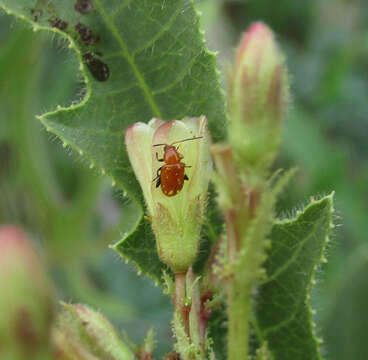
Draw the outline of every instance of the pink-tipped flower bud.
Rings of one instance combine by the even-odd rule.
[[[29,360],[46,359],[50,352],[50,338],[51,328],[54,312],[54,306],[53,289],[47,277],[45,270],[32,246],[30,239],[19,229],[13,226],[5,226],[0,229],[0,359]]]
[[[79,304],[73,305],[63,304],[63,310],[59,317],[57,328],[54,333],[54,342],[61,359],[89,359],[93,360],[98,359],[121,360],[135,360],[134,352],[122,340],[111,323],[99,312],[93,310],[87,306]]]
[[[130,161],[145,198],[148,214],[151,220],[156,239],[158,254],[161,260],[175,272],[184,272],[192,265],[198,253],[201,227],[203,220],[207,197],[207,191],[212,169],[212,163],[209,150],[210,140],[206,117],[202,116],[198,118],[188,118],[167,122],[157,119],[151,120],[148,124],[140,123],[135,123],[126,130],[125,141]]]
[[[229,109],[231,120],[229,132],[230,141],[233,147],[235,156],[248,170],[261,174],[267,170],[273,162],[280,144],[281,136],[281,126],[287,110],[289,99],[289,84],[284,59],[277,45],[272,32],[264,23],[257,22],[244,34],[239,46],[234,69],[230,81]]]

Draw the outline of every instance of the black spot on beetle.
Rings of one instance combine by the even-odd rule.
[[[108,80],[110,73],[108,65],[103,62],[99,59],[93,54],[89,52],[88,52],[83,55],[83,60],[86,65],[95,79],[102,82]]]
[[[59,18],[50,18],[48,20],[52,27],[56,28],[63,31],[67,29],[68,25],[68,22],[64,21]]]
[[[76,30],[79,34],[81,39],[85,45],[92,45],[97,43],[100,39],[100,37],[95,35],[92,30],[85,25],[81,23],[78,23],[75,27]]]
[[[37,22],[42,15],[43,13],[41,9],[31,9],[30,11],[32,16],[33,16],[34,21]]]
[[[82,14],[86,14],[90,12],[93,8],[92,1],[90,0],[77,0],[77,2],[75,5],[75,10]]]

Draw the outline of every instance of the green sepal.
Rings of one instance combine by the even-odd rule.
[[[72,359],[77,358],[79,359],[81,354],[86,354],[82,359],[96,359],[123,360],[134,360],[135,356],[129,346],[122,340],[113,326],[101,313],[93,310],[85,305],[77,304],[75,305],[62,303],[63,309],[59,316],[57,328],[58,337],[57,346],[59,350]]]

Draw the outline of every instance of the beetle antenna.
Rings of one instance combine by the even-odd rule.
[[[203,138],[203,136],[198,136],[200,137],[195,137],[182,140],[176,141],[170,144],[171,145],[177,144],[180,143],[187,141],[195,140]],[[153,147],[160,146],[164,146],[169,144],[163,143],[159,144],[154,144]]]
[[[176,141],[170,144],[173,145],[179,143],[186,142],[184,141],[189,141],[203,138],[203,136],[198,136],[200,137],[195,137],[182,140],[178,141]]]

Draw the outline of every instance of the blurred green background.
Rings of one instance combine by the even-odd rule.
[[[336,191],[336,226],[328,250],[328,263],[323,266],[313,297],[318,332],[325,340],[322,346],[327,360],[368,360],[368,309],[368,143],[368,2],[361,0],[310,0],[306,1],[274,0],[197,0],[209,47],[219,52],[219,65],[225,73],[234,56],[234,50],[242,32],[254,21],[262,20],[273,28],[286,56],[292,83],[293,101],[284,132],[284,143],[278,166],[285,168],[299,166],[298,174],[280,200],[279,207],[291,214],[313,196]],[[35,116],[59,105],[66,106],[83,98],[83,84],[74,55],[63,41],[45,33],[35,33],[18,21],[1,13],[0,18],[0,223],[16,223],[24,227],[44,254],[57,287],[59,298],[68,301],[87,303],[101,310],[120,328],[124,328],[135,341],[141,342],[152,324],[157,329],[160,353],[167,351],[172,338],[170,329],[171,301],[148,279],[138,276],[130,265],[125,264],[106,246],[115,242],[136,218],[136,210],[125,196],[111,186],[111,182],[86,165],[81,157],[66,148],[43,128]]]

